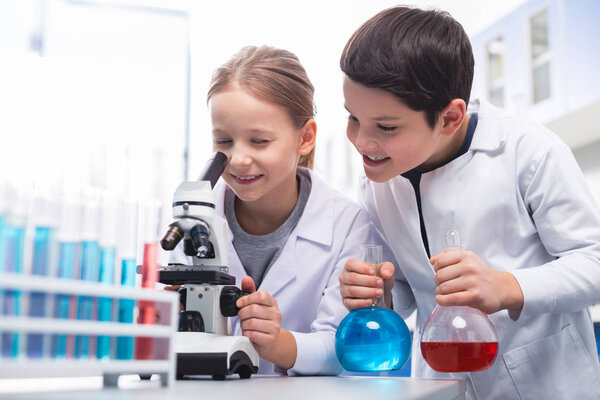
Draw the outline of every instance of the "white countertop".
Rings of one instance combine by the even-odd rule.
[[[359,400],[380,399],[433,400],[463,400],[466,387],[465,382],[460,380],[428,380],[412,378],[388,377],[359,377],[355,376],[323,377],[279,377],[258,375],[246,380],[231,378],[221,381],[214,381],[207,377],[177,381],[170,387],[161,387],[158,380],[140,381],[129,376],[123,376],[119,382],[120,388],[102,388],[101,378],[97,378],[95,385],[85,388],[73,381],[72,390],[58,390],[48,387],[49,391],[39,392],[39,378],[34,386],[26,378],[22,380],[23,385],[31,385],[29,392],[25,386],[18,389],[19,393],[0,391],[0,398],[20,400],[63,400],[76,399],[97,400],[156,400],[160,399],[181,400],[194,398],[201,399],[239,399],[281,400],[330,399]],[[130,380],[123,384],[125,377]],[[3,384],[0,379],[0,389]]]

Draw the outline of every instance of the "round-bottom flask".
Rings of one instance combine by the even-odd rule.
[[[386,308],[383,298],[373,299],[373,305],[366,308],[351,311],[342,321],[338,327],[336,334],[336,354],[342,366],[349,371],[386,371],[399,369],[403,367],[410,356],[411,346],[411,336],[407,326],[403,319],[392,310]],[[381,265],[381,246],[369,246],[365,245],[360,248],[359,259],[372,264],[378,276]]]
[[[421,337],[421,352],[425,360],[431,368],[439,372],[470,372],[486,370],[494,363],[498,353],[498,342],[496,330],[486,314],[475,308],[464,306],[441,306],[437,305],[424,325]],[[458,232],[451,230],[446,236],[446,251],[454,251],[462,249]]]
[[[495,329],[486,314],[474,308],[460,306],[446,307],[437,305],[424,326],[421,341],[421,352],[425,360],[431,368],[439,372],[469,372],[487,370],[494,362],[498,353],[498,341]]]

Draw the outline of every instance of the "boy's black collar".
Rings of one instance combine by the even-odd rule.
[[[478,113],[472,113],[470,117],[465,137],[461,146],[455,155],[449,160],[445,163],[431,170],[427,170],[415,168],[406,172],[400,175],[410,180],[413,180],[418,177],[424,173],[429,172],[445,165],[449,163],[467,152],[471,144],[475,130],[477,125],[478,117]]]

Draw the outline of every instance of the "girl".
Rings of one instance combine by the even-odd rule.
[[[338,324],[347,312],[341,301],[338,277],[345,263],[354,253],[359,245],[370,241],[370,227],[367,216],[359,207],[332,190],[311,171],[317,127],[314,118],[313,95],[314,89],[297,57],[290,52],[269,47],[246,47],[214,72],[207,97],[212,123],[213,149],[227,154],[229,161],[220,181],[214,188],[216,212],[226,218],[230,227],[229,273],[242,280],[242,289],[253,293],[238,300],[239,315],[232,320],[233,334],[248,336],[261,356],[259,373],[336,374],[342,371],[335,354],[335,332]]]

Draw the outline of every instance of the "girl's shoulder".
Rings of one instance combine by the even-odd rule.
[[[302,217],[298,225],[298,235],[308,237],[321,238],[320,242],[324,244],[342,243],[352,231],[360,229],[367,229],[369,222],[367,214],[358,203],[350,199],[330,186],[317,174],[311,171],[300,171],[311,178],[312,185],[311,192]]]
[[[311,181],[311,192],[309,198],[309,202],[311,202],[315,205],[326,207],[333,207],[330,211],[334,213],[345,212],[351,212],[358,213],[363,211],[358,203],[332,187],[317,173],[304,167],[298,167],[298,172]]]

